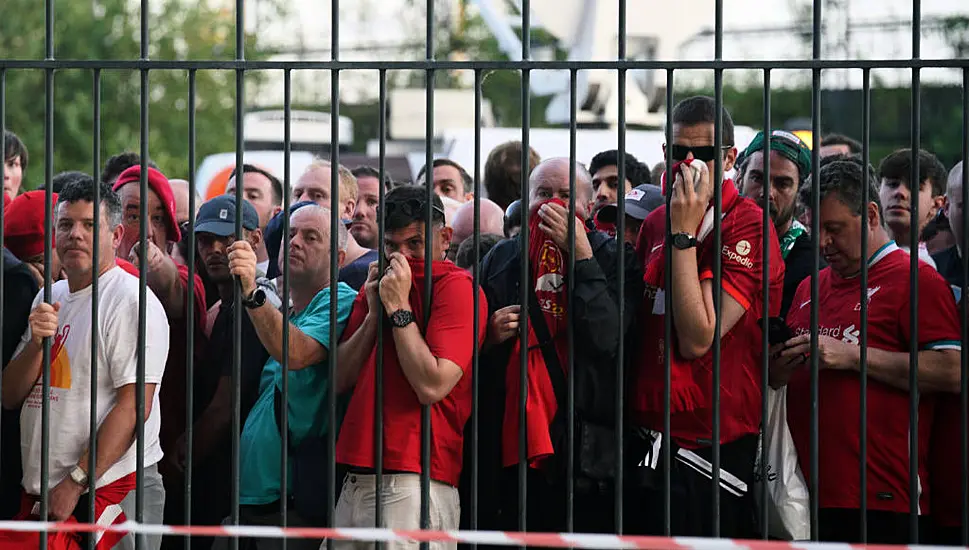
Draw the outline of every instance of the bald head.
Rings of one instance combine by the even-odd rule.
[[[176,203],[176,222],[180,225],[190,220],[189,211],[190,193],[189,182],[182,179],[170,179],[169,181]],[[196,213],[203,202],[196,189],[196,196],[195,207]]]
[[[493,201],[487,199],[480,199],[480,234],[486,234],[503,235],[504,211]],[[465,203],[456,211],[452,222],[453,234],[452,243],[459,244],[473,235],[474,231],[474,200]]]
[[[529,179],[530,194],[529,202],[534,203],[556,198],[568,203],[570,196],[570,171],[572,164],[569,158],[557,157],[542,161],[531,173]],[[588,218],[593,199],[593,192],[592,179],[586,168],[581,163],[575,162],[576,214],[583,219]]]
[[[958,249],[961,255],[965,248],[963,241],[963,217],[964,213],[963,194],[963,162],[958,162],[948,174],[946,194],[947,201],[946,206],[946,212],[951,230],[955,238]]]

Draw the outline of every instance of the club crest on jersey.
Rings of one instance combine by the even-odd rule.
[[[869,287],[867,290],[867,301],[870,306],[872,298],[880,289],[880,285],[876,287]],[[854,311],[861,311],[861,302],[858,302],[854,308]]]

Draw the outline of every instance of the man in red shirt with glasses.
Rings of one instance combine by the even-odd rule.
[[[643,262],[646,291],[639,312],[642,339],[632,365],[631,421],[643,428],[641,471],[635,472],[649,494],[638,500],[656,508],[644,510],[643,519],[662,518],[662,476],[659,472],[662,445],[671,445],[672,466],[671,477],[672,535],[712,536],[714,391],[719,391],[720,447],[720,537],[749,538],[757,535],[752,480],[761,419],[761,363],[762,335],[759,318],[778,315],[781,304],[784,266],[773,225],[768,223],[770,305],[761,302],[764,255],[762,210],[755,202],[740,196],[732,180],[721,179],[722,211],[714,212],[714,159],[721,154],[723,173],[732,169],[737,156],[730,114],[723,110],[722,150],[715,149],[716,108],[713,98],[698,96],[683,100],[674,107],[672,133],[673,185],[663,179],[664,194],[670,188],[670,234],[666,232],[667,207],[656,208],[643,222],[636,249]],[[671,400],[665,399],[665,317],[672,314],[672,330],[670,334]],[[666,289],[666,246],[671,247],[673,288]],[[671,441],[662,440],[664,411],[669,406],[671,414]],[[715,340],[716,311],[713,292],[720,292],[720,340]],[[721,255],[721,290],[714,287],[713,274],[716,255]],[[714,216],[721,215],[721,248],[714,249]],[[713,345],[720,345],[720,365],[713,364]],[[720,388],[714,388],[713,372],[719,366]],[[660,524],[645,526],[656,535],[663,531]],[[666,291],[671,294],[671,311],[666,311]]]

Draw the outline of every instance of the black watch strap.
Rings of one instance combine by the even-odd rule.
[[[243,297],[242,303],[246,308],[251,309],[259,308],[266,303],[267,296],[266,295],[265,290],[257,286],[255,290],[247,296]]]
[[[689,233],[683,232],[678,233],[675,233],[670,236],[670,241],[673,247],[677,249],[684,250],[697,246],[697,241],[696,237]]]
[[[401,309],[391,313],[390,318],[393,327],[398,328],[403,328],[413,323],[416,319],[412,311]]]

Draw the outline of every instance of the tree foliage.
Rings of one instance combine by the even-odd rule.
[[[56,59],[84,60],[132,60],[140,58],[140,17],[137,4],[126,0],[54,0],[54,53]],[[148,57],[154,60],[229,60],[235,58],[235,14],[230,10],[213,9],[205,3],[193,3],[182,0],[158,0],[151,2]],[[54,71],[53,154],[54,173],[65,170],[94,171],[94,70],[65,69]],[[149,155],[169,177],[186,177],[189,165],[189,108],[187,71],[158,70],[149,72],[148,98],[149,112]],[[30,152],[30,169],[26,176],[27,187],[39,187],[44,183],[45,70],[8,70],[5,75],[5,127],[21,136]],[[100,70],[101,96],[100,163],[109,156],[125,150],[140,151],[141,113],[141,71]],[[199,70],[196,75],[196,154],[198,160],[211,153],[235,150],[235,71]],[[35,0],[3,0],[3,12],[8,16],[0,17],[0,58],[37,60],[45,58],[44,4]],[[263,58],[254,36],[246,36],[246,59]],[[247,73],[246,82],[251,84],[259,75]]]

